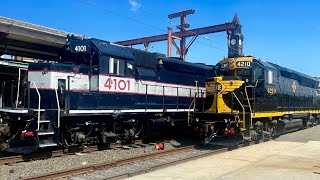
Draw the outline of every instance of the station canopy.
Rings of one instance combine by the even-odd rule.
[[[62,55],[64,45],[66,44],[67,36],[73,34],[67,32],[45,27],[16,20],[0,16],[0,56],[4,54],[39,59],[54,61],[58,61],[61,53]],[[74,36],[80,36],[79,34]]]

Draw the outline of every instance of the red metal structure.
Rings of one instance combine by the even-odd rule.
[[[221,32],[226,31],[228,36],[228,41],[229,43],[230,33],[239,25],[241,28],[240,22],[236,14],[231,22],[227,22],[223,24],[216,25],[204,27],[189,30],[185,29],[190,27],[190,25],[186,23],[186,16],[190,14],[194,14],[195,12],[193,9],[179,12],[168,15],[169,19],[180,17],[180,24],[176,27],[181,31],[172,33],[172,28],[168,28],[168,33],[159,35],[140,38],[122,41],[114,42],[117,44],[125,46],[130,46],[135,45],[142,44],[146,47],[152,42],[156,42],[168,40],[167,52],[167,56],[171,57],[171,43],[176,47],[178,54],[179,52],[180,57],[184,59],[190,47],[195,40],[199,35]],[[174,38],[180,40],[180,47],[175,43]],[[187,46],[186,44],[186,37],[192,37]]]
[[[170,56],[171,56],[171,42],[177,49],[177,51],[182,59],[185,59],[185,55],[187,54],[188,49],[193,42],[194,42],[198,35],[194,36],[190,42],[189,43],[187,47],[186,46],[186,37],[182,36],[181,37],[179,40],[180,40],[180,48],[178,47],[173,39],[174,38],[171,33],[172,29],[168,28],[168,50],[167,55]],[[186,32],[186,28],[189,28],[190,26],[191,25],[187,24],[186,19],[187,15],[194,14],[195,12],[195,10],[191,9],[189,10],[183,11],[175,13],[168,15],[168,18],[171,19],[180,17],[180,25],[177,26],[177,27],[180,31],[181,36],[185,30]],[[170,34],[172,35],[169,35]]]

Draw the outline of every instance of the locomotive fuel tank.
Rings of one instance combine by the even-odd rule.
[[[303,127],[303,119],[289,119],[291,120],[285,119],[280,119],[277,121],[277,125],[276,134],[279,134],[283,133],[297,130]]]

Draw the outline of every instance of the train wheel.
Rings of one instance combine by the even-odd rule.
[[[75,145],[75,140],[74,142],[75,138],[74,140],[72,133],[69,131],[66,131],[62,132],[62,141],[64,146],[69,147]]]

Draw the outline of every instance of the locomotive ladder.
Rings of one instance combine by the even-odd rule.
[[[254,103],[254,90],[255,86],[250,85],[246,85],[244,89],[245,91],[245,96],[243,100],[244,105],[243,105],[246,109],[245,117],[244,121],[245,121],[243,124],[245,129],[244,134],[245,138],[250,139],[251,135],[249,134],[251,134],[250,130],[251,132],[253,122],[252,121],[252,114],[253,110],[252,103]],[[250,89],[251,91],[247,90]]]
[[[42,116],[45,111],[44,109],[41,109],[41,95],[34,81],[30,81],[30,86],[33,85],[34,85],[36,91],[38,96],[38,106],[36,112],[37,110],[37,132],[39,144],[39,147],[46,147],[53,146],[57,146],[57,144],[53,139],[55,132],[53,128],[52,123],[50,119],[47,119]],[[58,126],[60,126],[60,122],[58,120]],[[60,110],[58,110],[58,114],[60,114]]]
[[[242,125],[241,126],[240,130],[244,132],[245,132],[245,136],[250,137],[250,130],[252,126],[252,116],[251,118],[252,110],[252,102],[254,101],[254,97],[251,96],[255,93],[251,92],[249,96],[248,89],[249,88],[254,88],[255,86],[247,85],[249,86],[245,86],[244,92],[245,90],[245,97],[240,99],[237,96],[233,91],[232,93],[234,97],[235,97],[242,109],[242,118],[240,118],[238,122]],[[251,89],[252,91],[255,89]]]
[[[195,82],[196,91],[194,92],[195,94],[193,95],[195,95],[191,102],[189,107],[188,110],[188,126],[191,126],[192,122],[192,115],[191,113],[196,111],[196,101],[197,97],[199,94],[199,87],[197,79]],[[192,94],[191,92],[192,92],[190,89],[190,98]],[[203,94],[202,97],[203,99]],[[203,106],[202,109],[203,111]],[[202,94],[202,91],[201,92]]]
[[[253,110],[252,105],[252,101],[253,103],[255,99],[254,97],[254,93],[255,95],[254,90],[255,86],[249,85],[247,86],[245,86],[245,92],[246,96],[245,100],[247,101],[249,109],[249,122],[250,122],[249,126],[251,129],[252,125],[252,117],[251,115],[253,111],[252,108]],[[248,89],[249,88],[251,88],[251,95],[249,98]]]

